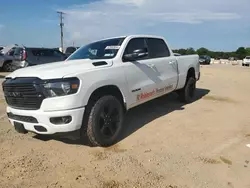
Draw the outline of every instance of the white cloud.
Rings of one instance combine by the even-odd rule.
[[[250,3],[249,0],[228,1],[229,0],[211,0],[207,1],[199,0],[123,0],[103,0],[87,4],[79,5],[75,5],[63,11],[67,13],[65,17],[65,28],[69,35],[71,41],[75,41],[88,42],[94,39],[102,38],[117,35],[125,35],[140,32],[149,27],[153,27],[158,24],[164,25],[169,22],[192,24],[197,24],[209,21],[220,21],[240,19],[245,16],[242,12],[249,12],[246,7],[250,7]]]

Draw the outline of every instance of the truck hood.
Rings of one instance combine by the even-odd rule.
[[[19,69],[8,75],[7,77],[13,78],[22,77],[37,77],[41,79],[48,79],[61,78],[65,77],[69,75],[73,76],[83,72],[85,72],[96,69],[112,66],[112,60],[98,60],[82,59],[80,60],[74,60],[64,61],[33,66],[25,68]],[[96,62],[100,62],[99,65],[93,65],[93,63],[98,63]],[[102,65],[102,63],[103,62],[106,64]]]

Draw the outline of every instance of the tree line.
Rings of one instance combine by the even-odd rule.
[[[194,54],[203,55],[207,55],[211,57],[211,58],[220,59],[228,59],[232,57],[238,59],[243,59],[247,56],[250,56],[250,48],[239,47],[236,51],[232,52],[213,51],[211,51],[206,48],[200,48],[196,50],[194,48],[180,49],[173,50],[174,53],[178,53],[182,55],[189,55]]]

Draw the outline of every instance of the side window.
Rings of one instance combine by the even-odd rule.
[[[147,41],[149,48],[150,59],[151,58],[155,58],[166,57],[170,56],[170,52],[166,44],[163,39],[148,38]]]
[[[46,49],[42,50],[43,57],[44,56],[49,57],[53,57],[54,55],[54,51],[49,49]]]
[[[59,52],[61,51],[55,50],[53,52],[53,56],[56,57],[63,57],[64,56],[63,53]]]
[[[132,54],[135,50],[142,49],[147,49],[147,47],[146,42],[144,38],[133,38],[135,39],[131,39],[128,44],[125,50],[124,55],[128,54]],[[142,58],[145,59],[149,57],[147,57]]]
[[[41,56],[42,55],[40,50],[36,49],[33,49],[32,52],[33,55],[36,56]]]

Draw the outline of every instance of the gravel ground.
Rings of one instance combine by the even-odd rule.
[[[136,187],[149,188],[155,187],[164,188],[243,188],[250,188],[250,149],[245,145],[250,144],[250,122],[249,109],[250,101],[249,97],[250,89],[250,69],[245,67],[226,65],[201,66],[202,75],[198,85],[196,101],[188,105],[181,105],[174,94],[168,95],[131,110],[127,115],[125,126],[127,127],[122,140],[117,144],[109,148],[92,148],[85,145],[81,145],[77,139],[53,137],[38,137],[31,133],[24,135],[16,133],[5,118],[0,119],[0,187],[7,188],[24,188],[28,187],[37,188],[80,188],[84,187],[111,188]],[[4,115],[5,103],[0,99],[0,116]]]

